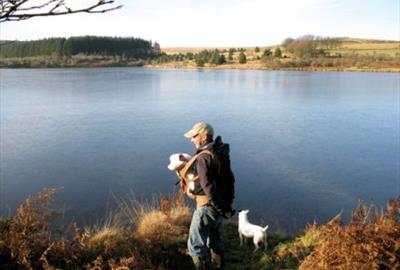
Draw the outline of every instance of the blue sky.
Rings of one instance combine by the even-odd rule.
[[[175,0],[171,1],[151,0],[115,0],[117,4],[123,4],[124,8],[104,14],[80,14],[56,17],[33,18],[25,21],[0,23],[0,38],[8,40],[27,40],[52,37],[65,37],[83,35],[122,36],[132,36],[160,42],[161,47],[222,47],[261,46],[279,44],[287,37],[296,37],[307,34],[337,37],[350,37],[380,39],[400,40],[400,0],[251,0],[201,0],[193,1]],[[73,7],[82,3],[91,4],[97,0],[65,0]]]

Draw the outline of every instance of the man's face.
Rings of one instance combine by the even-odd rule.
[[[205,133],[202,133],[198,134],[191,138],[191,141],[195,146],[197,150],[201,145],[203,145],[204,141],[205,143],[207,139],[207,134]]]

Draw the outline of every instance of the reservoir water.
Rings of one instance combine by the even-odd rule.
[[[193,145],[182,135],[197,121],[206,121],[213,125],[216,133],[231,147],[232,167],[237,180],[235,207],[239,209],[250,209],[250,220],[289,230],[299,229],[315,219],[321,224],[341,211],[347,217],[360,199],[383,206],[390,199],[400,195],[400,77],[399,73],[293,72],[286,71],[188,70],[133,68],[71,69],[0,69],[0,76],[0,188],[1,216],[12,214],[27,196],[48,187],[60,188],[55,201],[65,209],[65,216],[88,220],[100,219],[113,204],[115,199],[133,195],[138,198],[148,198],[176,191],[176,175],[167,169],[170,154],[178,152],[194,153]]]

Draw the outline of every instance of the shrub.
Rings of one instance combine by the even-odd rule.
[[[0,219],[0,269],[103,269],[107,270],[116,269],[187,269],[191,259],[185,255],[186,242],[191,215],[190,210],[184,203],[182,196],[162,197],[157,203],[150,205],[136,201],[136,205],[131,205],[132,216],[137,222],[124,223],[119,219],[130,220],[130,216],[121,216],[127,214],[126,208],[111,215],[100,227],[86,228],[82,230],[73,224],[71,236],[68,230],[64,230],[60,236],[50,230],[50,223],[55,216],[55,211],[49,207],[56,189],[46,189],[35,196],[29,196],[25,203],[19,207],[15,216]],[[123,204],[121,208],[128,205]]]
[[[37,268],[40,264],[40,258],[43,253],[51,243],[49,226],[49,222],[55,217],[55,211],[49,208],[56,190],[57,189],[45,189],[36,196],[29,196],[24,203],[18,209],[16,215],[9,218],[0,220],[1,228],[0,234],[1,252],[5,257],[3,262],[13,265],[18,265],[18,268]]]
[[[195,58],[195,60],[196,66],[200,67],[204,67],[205,63],[205,61],[201,58]]]
[[[247,59],[246,61],[246,55],[241,51],[239,55],[239,63],[242,64],[246,63]]]
[[[386,212],[378,211],[374,205],[367,206],[361,202],[353,213],[350,224],[341,227],[341,217],[339,215],[327,224],[321,227],[321,234],[313,252],[305,260],[299,268],[303,270],[314,269],[369,269],[400,269],[400,197],[395,200],[391,200],[387,205]]]
[[[282,56],[282,52],[280,48],[278,46],[275,50],[274,55],[274,57],[281,58]]]
[[[263,55],[261,56],[266,57],[272,56],[272,51],[269,49],[265,49],[263,52]]]

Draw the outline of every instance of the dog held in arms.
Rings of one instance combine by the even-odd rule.
[[[171,171],[175,171],[177,175],[180,180],[183,180],[181,174],[180,176],[180,172],[183,168],[192,158],[192,156],[186,153],[175,153],[170,156],[170,162],[167,168]],[[180,181],[177,183],[180,183],[182,191],[188,195],[189,197],[193,198],[193,196],[187,191],[195,189],[194,188],[194,184],[193,182],[189,183],[187,183],[184,181]],[[190,175],[188,175],[192,177],[194,176]]]
[[[239,212],[239,220],[238,229],[240,241],[240,246],[242,246],[243,242],[243,237],[249,238],[253,238],[253,242],[255,246],[255,248],[253,252],[256,252],[259,248],[261,243],[262,244],[264,245],[264,250],[268,249],[267,248],[267,234],[266,232],[268,228],[268,225],[263,228],[263,227],[257,225],[251,224],[248,220],[248,216],[249,210],[243,210]]]

